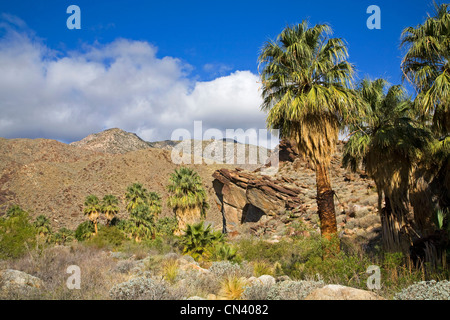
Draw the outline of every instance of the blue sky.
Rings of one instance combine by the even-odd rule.
[[[0,2],[0,70],[16,76],[15,69],[23,65],[36,63],[36,74],[26,78],[37,79],[35,84],[26,79],[22,91],[38,90],[40,103],[56,108],[42,107],[37,101],[23,101],[19,77],[17,87],[0,90],[0,106],[3,115],[0,119],[0,136],[33,138],[40,137],[51,138],[69,142],[81,138],[86,134],[113,126],[136,132],[148,140],[169,139],[174,128],[185,127],[194,120],[204,120],[206,127],[223,129],[236,127],[245,129],[264,127],[264,116],[260,114],[257,97],[250,99],[244,89],[254,90],[253,82],[257,82],[257,59],[260,49],[266,40],[275,38],[284,27],[308,19],[311,24],[329,23],[334,31],[334,36],[344,38],[348,44],[350,60],[356,67],[358,77],[384,77],[394,84],[401,83],[400,64],[402,53],[399,47],[401,31],[406,27],[421,24],[433,9],[432,2],[427,0],[414,0],[268,1],[264,0],[218,1],[110,1],[58,0],[30,1],[19,0]],[[68,30],[66,26],[68,15],[65,10],[71,3],[81,7],[81,30]],[[381,9],[381,30],[369,30],[366,26],[368,5],[378,5]],[[121,70],[130,69],[120,74],[98,65],[110,60]],[[124,89],[123,96],[104,101],[100,97],[100,91],[111,97],[117,95],[114,85]],[[236,111],[234,117],[220,112],[229,105],[246,112],[242,114]],[[56,109],[60,113],[51,119],[35,120],[41,113],[53,114]],[[155,87],[148,78],[158,79],[159,75],[164,78],[158,82],[168,84],[163,88]],[[242,89],[241,95],[227,102],[233,88]],[[97,85],[101,78],[104,83],[110,81],[112,93]],[[24,117],[23,103],[29,105],[34,116]],[[193,109],[194,116],[183,122],[185,108]],[[131,101],[127,96],[127,82],[130,88],[129,95],[142,96]],[[30,52],[21,60],[12,52]],[[145,84],[132,82],[136,77],[146,77]],[[17,103],[22,108],[20,113],[9,112]],[[63,82],[59,74],[57,70],[64,70],[66,78]],[[90,119],[80,124],[87,111]],[[71,101],[66,103],[60,98],[63,94]],[[130,58],[129,64],[121,64],[125,58]],[[142,59],[142,66],[131,62]],[[246,105],[235,106],[245,99]],[[28,124],[18,129],[19,122]],[[237,119],[244,117],[249,123]],[[117,52],[110,55],[107,50]],[[168,87],[175,91],[164,91]],[[45,84],[42,88],[38,79]],[[151,94],[144,94],[146,88]],[[94,95],[92,88],[98,89]]]

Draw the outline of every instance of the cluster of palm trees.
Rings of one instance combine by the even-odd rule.
[[[105,195],[101,202],[96,195],[88,195],[85,200],[83,212],[93,224],[95,229],[95,234],[98,234],[98,222],[100,214],[104,214],[107,220],[108,226],[119,211],[119,201],[117,197],[113,195]]]
[[[280,130],[282,137],[295,141],[302,153],[308,157],[316,169],[317,201],[322,236],[327,240],[337,239],[337,227],[334,202],[334,196],[329,177],[331,157],[334,153],[339,131],[347,131],[349,139],[345,147],[343,163],[354,170],[365,169],[376,184],[379,196],[379,209],[382,219],[382,233],[384,248],[389,251],[407,251],[414,238],[427,236],[433,229],[431,222],[435,210],[448,215],[450,194],[449,145],[450,111],[449,107],[450,71],[449,57],[450,37],[450,23],[449,4],[436,5],[436,13],[419,26],[405,29],[402,34],[402,47],[406,52],[399,70],[416,89],[415,98],[410,97],[402,85],[389,86],[385,79],[364,79],[354,86],[354,66],[347,61],[348,55],[344,40],[330,37],[331,29],[326,23],[309,27],[306,21],[294,26],[285,28],[275,41],[271,40],[265,43],[259,58],[261,71],[263,103],[261,108],[268,113],[267,124],[269,128]],[[415,209],[411,218],[411,206]],[[339,245],[332,250],[339,251]]]
[[[169,192],[169,197],[167,203],[169,207],[173,209],[178,222],[178,233],[182,232],[186,229],[187,225],[197,222],[205,217],[208,207],[206,191],[203,187],[201,178],[193,169],[182,167],[177,169],[171,174],[167,188]],[[160,195],[158,193],[149,191],[140,183],[134,183],[127,188],[125,195],[126,209],[129,214],[130,218],[126,220],[119,221],[120,227],[129,237],[134,239],[138,242],[155,237],[155,223],[159,215],[162,211],[162,204]],[[94,225],[94,234],[98,234],[98,221],[101,213],[105,216],[108,226],[112,224],[119,211],[119,199],[113,195],[105,195],[101,202],[98,197],[94,195],[88,195],[85,200],[83,212]]]

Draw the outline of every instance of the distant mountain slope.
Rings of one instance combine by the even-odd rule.
[[[151,146],[135,134],[116,128],[111,129],[98,133],[92,134],[81,140],[70,144],[71,145],[89,150],[115,154],[123,154],[128,152],[147,149]]]
[[[83,204],[86,196],[94,194],[101,198],[110,193],[120,198],[120,210],[119,217],[127,217],[124,194],[128,185],[139,181],[150,191],[157,191],[162,197],[163,210],[161,216],[173,216],[173,211],[167,207],[168,193],[166,189],[169,176],[179,165],[174,164],[172,150],[179,142],[165,141],[151,146],[135,135],[116,129],[111,129],[70,145],[48,139],[8,139],[0,138],[0,217],[4,214],[11,205],[17,204],[29,212],[33,218],[43,214],[50,218],[55,229],[62,227],[75,228],[78,224],[86,219],[83,214]],[[343,144],[339,144],[332,161],[331,177],[333,188],[336,193],[336,208],[340,227],[346,226],[348,232],[369,238],[373,237],[376,233],[363,231],[379,225],[379,217],[376,213],[377,195],[370,180],[357,174],[352,174],[341,166]],[[274,178],[287,182],[288,187],[301,188],[300,199],[309,217],[317,216],[315,174],[308,163],[289,151],[287,155],[280,152],[280,167]],[[256,165],[226,164],[189,164],[201,177],[208,193],[210,208],[207,213],[207,221],[213,222],[217,227],[221,228],[223,220],[213,187],[213,173],[220,168],[234,169],[238,166],[251,172]],[[190,139],[182,143],[180,147],[187,146],[186,151],[197,152],[212,149],[219,150],[228,146],[236,150],[243,145],[230,141],[221,146],[220,141],[204,141],[196,146]],[[248,147],[246,153],[259,150]],[[127,151],[140,147],[141,150]]]
[[[66,227],[73,228],[86,219],[82,211],[85,197],[90,194],[94,194],[101,198],[108,193],[118,196],[120,200],[120,216],[127,216],[124,196],[127,186],[136,182],[140,182],[150,191],[157,191],[163,198],[163,211],[161,216],[170,216],[174,214],[166,204],[168,196],[166,188],[169,176],[178,166],[171,161],[171,155],[168,151],[151,148],[119,154],[113,154],[89,150],[51,140],[39,139],[35,140],[25,139],[6,139],[0,138],[0,216],[2,216],[11,205],[17,204],[29,212],[33,218],[43,214],[50,217],[54,228]],[[207,220],[221,226],[221,215],[214,201],[215,196],[212,186],[212,173],[224,165],[192,165],[202,178],[209,195],[210,210],[208,211]],[[119,146],[116,150],[125,150]]]

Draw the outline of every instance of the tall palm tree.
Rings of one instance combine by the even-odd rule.
[[[432,117],[435,130],[445,137],[449,135],[450,129],[450,66],[449,62],[450,52],[450,21],[449,4],[445,4],[437,5],[435,2],[435,16],[429,16],[425,22],[415,27],[408,27],[403,31],[401,46],[406,49],[406,53],[404,57],[401,65],[405,78],[413,84],[417,91],[416,105],[425,117]]]
[[[110,225],[111,222],[116,215],[119,211],[119,201],[117,197],[113,195],[105,195],[102,200],[101,207],[101,211],[105,216],[107,220],[107,225]]]
[[[127,211],[131,213],[138,205],[143,204],[147,202],[148,192],[143,186],[142,184],[138,183],[134,183],[128,187],[125,196],[127,203],[126,207]]]
[[[205,217],[206,211],[209,207],[207,200],[207,195],[202,183],[201,177],[192,169],[184,167],[181,167],[171,174],[169,180],[169,185],[166,187],[170,194],[168,201],[168,206],[173,209],[177,218],[179,231],[178,233],[186,228],[187,224],[192,224]]]
[[[297,142],[300,152],[307,156],[316,168],[317,203],[322,236],[330,240],[337,237],[337,227],[334,202],[334,193],[331,186],[329,173],[331,158],[334,152],[338,137],[339,128],[350,120],[351,116],[355,114],[358,105],[356,97],[350,89],[354,68],[347,60],[347,47],[342,39],[329,37],[332,32],[331,27],[323,23],[309,28],[306,20],[300,24],[285,28],[275,41],[270,40],[265,44],[259,57],[259,64],[263,67],[261,72],[263,102],[261,110],[268,112],[267,126],[272,129],[279,129],[282,137],[290,138]],[[335,250],[339,250],[338,245]]]
[[[93,222],[95,230],[95,233],[97,236],[98,232],[98,223],[99,213],[101,210],[101,206],[98,197],[94,195],[90,195],[86,197],[84,204],[85,207],[83,211],[85,215],[87,215],[89,220]]]
[[[449,4],[438,5],[435,1],[435,11],[434,16],[429,16],[423,24],[405,29],[402,34],[402,41],[401,46],[407,50],[401,65],[405,78],[416,88],[417,94],[415,101],[416,106],[421,113],[423,120],[431,122],[433,131],[437,140],[433,146],[431,155],[428,159],[429,170],[422,170],[423,174],[419,177],[418,181],[426,181],[425,185],[432,189],[434,195],[439,199],[438,204],[444,212],[450,212],[450,97],[449,93],[450,87],[450,19]]]
[[[388,83],[383,79],[372,80],[365,79],[359,85],[358,92],[367,109],[364,116],[359,122],[349,126],[351,132],[350,137],[344,149],[343,165],[356,171],[362,163],[371,178],[375,181],[379,197],[378,205],[382,223],[382,236],[384,249],[388,251],[407,251],[411,244],[413,230],[409,215],[409,204],[408,193],[411,186],[410,178],[415,164],[419,161],[430,141],[431,137],[430,133],[414,120],[414,113],[413,104],[402,86],[392,86],[387,89]],[[385,204],[382,209],[383,199]]]

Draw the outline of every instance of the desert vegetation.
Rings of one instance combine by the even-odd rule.
[[[448,60],[450,20],[449,5],[443,4],[421,25],[405,29],[401,36],[404,58],[400,67],[406,81],[417,91],[413,97],[408,94],[404,84],[391,85],[384,79],[364,79],[354,84],[354,67],[348,60],[347,47],[343,39],[333,38],[331,27],[325,24],[310,26],[307,21],[286,28],[277,38],[264,44],[259,57],[262,81],[263,111],[267,111],[267,127],[281,130],[282,138],[292,142],[314,173],[289,163],[280,169],[287,184],[293,184],[290,171],[305,170],[297,189],[275,186],[287,193],[300,189],[304,208],[296,212],[282,208],[272,216],[261,215],[252,232],[224,233],[221,225],[208,222],[208,190],[212,189],[192,167],[176,167],[166,178],[167,197],[155,191],[152,181],[134,182],[119,194],[109,190],[99,195],[87,193],[84,201],[78,204],[85,219],[74,228],[53,229],[50,217],[43,215],[32,218],[31,209],[12,204],[0,219],[0,299],[147,299],[152,300],[195,299],[300,300],[315,297],[330,285],[354,289],[356,297],[383,299],[450,299],[450,212],[449,111],[450,68]],[[365,196],[357,196],[344,206],[337,197],[338,193],[350,198],[353,191],[332,184],[333,170],[338,165],[373,182],[368,185],[358,182],[353,189],[367,189]],[[67,268],[73,264],[83,270],[80,290],[67,287]],[[360,230],[374,227],[380,221],[380,226],[370,244],[363,246],[357,241]],[[380,269],[379,288],[368,288],[373,265]],[[348,138],[342,145],[342,157],[335,163],[335,152],[339,146],[338,133],[345,130]],[[305,188],[305,180],[311,180],[317,190]],[[373,199],[377,204],[376,211],[367,209]],[[348,230],[357,230],[355,235],[348,236]],[[256,217],[263,210],[252,209]],[[266,179],[267,186],[275,183]]]

